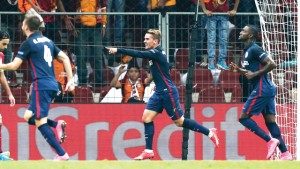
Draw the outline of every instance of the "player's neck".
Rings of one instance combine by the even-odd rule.
[[[246,47],[253,43],[255,40],[251,39],[248,39],[248,40],[244,42],[244,46]]]
[[[25,32],[27,38],[31,37],[29,36],[31,35],[35,32],[27,31],[29,32]]]

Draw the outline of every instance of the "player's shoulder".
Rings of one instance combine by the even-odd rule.
[[[150,49],[149,51],[153,53],[154,54],[159,52],[159,50],[155,49]]]

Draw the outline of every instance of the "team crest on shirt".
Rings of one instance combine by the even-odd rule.
[[[250,65],[249,64],[249,62],[248,61],[244,61],[242,65],[243,65],[243,67]]]
[[[245,59],[246,58],[248,57],[248,53],[247,51],[244,55]]]
[[[149,60],[149,65],[152,66],[153,64],[152,60]]]

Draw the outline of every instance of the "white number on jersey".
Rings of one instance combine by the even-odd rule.
[[[52,62],[53,60],[51,54],[50,48],[48,46],[44,45],[44,58],[46,62],[47,62],[49,67],[52,67]]]

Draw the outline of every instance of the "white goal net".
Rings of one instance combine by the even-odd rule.
[[[297,38],[298,34],[297,29],[297,10],[298,4],[297,0],[255,0],[260,19],[262,39],[262,44],[264,49],[274,56],[273,57],[278,66],[273,72],[273,80],[277,86],[277,94],[276,98],[277,106],[277,121],[280,126],[281,132],[289,150],[295,159],[297,159],[297,151],[296,147],[297,141],[297,77],[297,51]],[[275,159],[280,155],[280,151],[276,151],[278,152]]]

